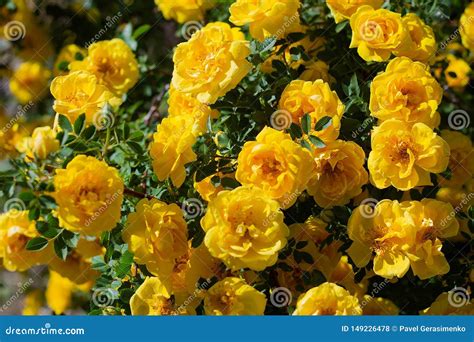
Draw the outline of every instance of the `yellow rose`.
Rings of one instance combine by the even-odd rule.
[[[197,157],[192,148],[197,139],[193,132],[193,128],[194,122],[193,118],[182,116],[164,118],[161,123],[157,126],[157,131],[153,136],[153,141],[150,145],[150,154],[153,160],[153,169],[159,180],[163,181],[169,177],[173,183],[175,187],[180,187],[183,183],[186,177],[186,173],[185,164],[195,161]]]
[[[312,62],[307,65],[305,71],[300,75],[299,79],[306,81],[310,81],[312,82],[316,80],[321,79],[325,82],[332,85],[335,81],[334,77],[330,75],[329,70],[329,65],[324,62],[320,60],[316,61]]]
[[[451,172],[451,177],[449,180],[442,177],[438,177],[440,185],[444,187],[462,186],[472,179],[474,172],[474,159],[472,158],[473,148],[471,139],[467,136],[457,131],[445,130],[441,130],[441,136],[449,145],[451,153],[450,152],[449,168]]]
[[[123,238],[134,255],[135,262],[146,265],[149,272],[160,277],[160,280],[164,283],[168,281],[175,265],[175,259],[180,257],[187,253],[188,248],[187,237],[187,225],[180,207],[175,204],[167,204],[156,199],[143,199],[138,202],[135,213],[132,213],[128,216],[123,234]],[[169,287],[169,283],[165,285]]]
[[[136,291],[130,300],[131,315],[174,315],[178,314],[177,308],[172,301],[171,296],[167,289],[161,282],[159,278],[153,277],[147,277],[145,280]]]
[[[84,70],[95,74],[98,80],[117,96],[123,95],[137,83],[139,75],[138,63],[132,51],[124,41],[115,37],[114,39],[101,41],[91,44],[88,48],[88,56],[81,61],[74,61],[69,64],[70,71]]]
[[[169,93],[168,108],[169,117],[177,117],[181,116],[191,118],[194,120],[192,131],[194,135],[199,136],[207,131],[207,126],[209,118],[215,119],[218,115],[218,111],[211,109],[208,105],[200,103],[197,99],[187,94],[183,93],[171,88]]]
[[[24,151],[28,159],[32,160],[36,157],[40,159],[45,159],[49,154],[57,151],[60,145],[58,140],[56,140],[56,133],[49,125],[44,127],[38,127],[34,129],[32,136],[24,139],[23,144]]]
[[[389,63],[385,71],[376,76],[371,84],[370,109],[372,115],[382,121],[390,119],[398,119],[410,124],[421,122],[432,128],[438,127],[440,120],[440,116],[437,110],[443,96],[443,91],[441,87],[435,79],[430,73],[429,67],[419,62],[414,62],[404,56],[393,60]]]
[[[347,252],[357,267],[365,267],[372,257],[372,253],[375,253],[373,271],[378,275],[390,279],[394,277],[403,277],[410,267],[410,260],[406,251],[414,245],[415,237],[415,229],[412,221],[406,219],[405,214],[408,202],[399,203],[398,201],[382,200],[373,208],[367,204],[363,204],[354,210],[349,220],[347,228],[349,237],[353,242]]]
[[[383,122],[380,126],[374,128],[371,140],[372,150],[369,155],[368,164],[371,182],[378,188],[382,189],[392,185],[398,189],[405,191],[418,186],[431,185],[430,172],[435,173],[443,172],[448,166],[450,152],[449,145],[426,125],[422,123],[417,123],[412,126],[400,120],[392,119]]]
[[[253,187],[262,191],[270,197],[278,201],[283,208],[288,208],[293,205],[298,197],[305,189],[313,169],[313,164],[309,151],[293,141],[289,135],[283,132],[267,127],[265,127],[257,136],[255,141],[250,141],[245,143],[238,157],[238,165],[236,173],[236,179],[243,185]]]
[[[469,84],[470,74],[472,70],[467,62],[452,55],[448,55],[446,58],[448,62],[448,65],[444,72],[444,75],[446,79],[447,85],[452,88],[462,88]],[[473,19],[474,22],[474,16]]]
[[[213,8],[215,5],[215,0],[178,0],[174,1],[166,0],[155,0],[155,3],[159,8],[162,13],[164,18],[168,20],[172,19],[180,23],[185,23],[189,21],[203,21],[206,10]]]
[[[400,310],[391,300],[379,297],[373,297],[369,295],[364,295],[361,302],[361,306],[363,310],[363,315],[390,315],[388,316],[398,315]]]
[[[353,296],[346,290],[344,288],[332,283],[327,282],[311,289],[299,297],[297,302],[296,309],[293,313],[293,315],[302,315],[306,316],[321,315],[362,315],[362,310],[357,297]]]
[[[434,60],[437,48],[436,39],[432,28],[424,23],[415,13],[409,13],[402,18],[403,23],[408,32],[409,42],[398,51],[395,51],[394,55],[408,57],[413,60],[431,64]]]
[[[13,74],[10,80],[10,90],[12,93],[21,104],[26,104],[31,101],[36,102],[42,99],[47,93],[48,82],[51,75],[51,72],[38,62],[23,62]]]
[[[457,293],[454,288],[451,293],[447,292],[441,293],[431,305],[430,307],[424,310],[420,311],[421,316],[422,315],[474,315],[474,299],[467,300],[465,305],[458,306],[459,297],[463,301],[464,295],[461,293]],[[457,304],[452,306],[452,303]],[[461,289],[456,291],[462,291]]]
[[[234,270],[247,267],[253,270],[260,271],[275,264],[278,258],[278,253],[286,244],[286,238],[289,233],[288,227],[283,223],[283,214],[280,210],[278,202],[268,197],[256,188],[239,187],[231,191],[222,191],[209,203],[207,211],[201,222],[201,226],[206,233],[204,241],[212,256],[220,259],[230,268]]]
[[[274,36],[281,39],[289,33],[299,29],[300,20],[298,11],[300,4],[300,0],[269,0],[264,2],[251,0],[238,0],[230,6],[229,11],[231,15],[229,21],[238,26],[249,24],[250,35],[257,40],[262,41],[267,37]]]
[[[466,8],[460,19],[460,28],[459,28],[463,45],[472,51],[474,51],[474,2],[471,2]]]
[[[374,208],[365,203],[353,211],[348,223],[348,234],[353,243],[347,252],[358,267],[364,267],[371,259],[374,252],[374,272],[378,275],[390,279],[394,277],[402,278],[411,266],[413,273],[421,279],[424,279],[449,272],[449,266],[441,250],[442,244],[439,238],[448,238],[456,235],[459,227],[458,222],[450,217],[454,210],[450,204],[430,199],[424,199],[420,202],[416,201],[406,201],[402,202],[386,200],[377,203]]]
[[[251,286],[245,283],[245,281],[239,278],[233,277],[228,277],[213,285],[205,295],[204,304],[205,315],[263,315],[266,304],[266,298],[264,294],[258,291]]]
[[[293,80],[284,90],[279,101],[278,107],[282,114],[289,113],[291,121],[296,124],[301,124],[301,119],[305,114],[309,114],[311,118],[311,129],[310,134],[315,135],[325,142],[333,141],[338,137],[341,124],[341,119],[344,112],[344,105],[340,100],[336,92],[331,90],[329,84],[320,79],[313,82],[300,80]],[[327,116],[332,118],[331,122],[318,132],[314,130],[315,124],[321,119]]]
[[[216,102],[218,98],[224,95],[230,90],[236,87],[239,82],[244,78],[251,69],[251,65],[246,59],[250,53],[249,45],[239,28],[231,28],[228,24],[220,22],[208,24],[193,35],[189,41],[179,44],[176,49],[173,57],[174,65],[172,84],[176,90],[194,96],[202,103],[212,104]]]
[[[67,164],[66,169],[57,169],[54,178],[54,185],[55,191],[53,195],[58,206],[57,212],[60,225],[68,230],[86,235],[97,236],[103,232],[112,230],[120,220],[123,197],[124,185],[117,170],[91,156],[79,155]]]
[[[327,0],[326,3],[330,10],[334,18],[336,23],[338,23],[350,18],[356,12],[358,8],[364,5],[368,5],[375,9],[380,8],[384,2],[384,0]]]
[[[362,186],[368,182],[368,174],[364,167],[365,161],[365,154],[362,148],[353,142],[349,142],[338,140],[329,143],[326,147],[313,150],[313,157],[316,165],[314,174],[308,185],[308,193],[314,197],[315,201],[320,207],[327,208],[334,206],[344,205],[362,192]]]
[[[90,72],[84,71],[76,71],[63,76],[56,77],[52,82],[50,88],[51,93],[55,99],[53,108],[57,113],[65,115],[73,123],[81,114],[85,113],[87,123],[92,124],[100,125],[100,116],[102,108],[109,102],[113,105],[118,105],[119,99],[115,97],[104,85],[100,84],[96,76]]]
[[[87,56],[87,50],[75,44],[70,44],[63,47],[56,58],[53,71],[54,76],[64,75],[68,73],[68,69],[69,63],[77,60],[81,60]]]
[[[33,238],[40,237],[35,226],[35,221],[30,221],[28,217],[28,211],[19,211],[14,208],[4,213],[0,214],[0,258],[3,259],[3,265],[6,270],[22,272],[33,266],[49,262],[53,255],[52,249],[50,244],[40,251],[30,251],[26,249],[27,243]]]
[[[92,269],[91,262],[92,257],[104,255],[106,249],[102,247],[97,239],[86,238],[81,236],[74,250],[63,260],[56,257],[51,260],[49,264],[50,269],[56,272],[62,276],[77,284],[93,283],[99,274],[97,271]]]
[[[459,226],[458,221],[450,216],[455,213],[451,204],[431,199],[424,199],[420,202],[411,201],[410,205],[414,207],[413,211],[414,215],[414,224],[417,230],[415,244],[409,251],[413,273],[421,279],[426,279],[434,276],[448,273],[450,268],[449,264],[441,251],[442,243],[439,238],[447,238],[456,236],[458,232]]]
[[[365,60],[369,62],[371,61],[380,62],[388,60],[392,53],[404,48],[409,41],[409,36],[400,14],[384,9],[379,9],[375,10],[369,6],[360,6],[350,19],[350,25],[352,29],[352,40],[349,48],[357,48],[358,54]]]

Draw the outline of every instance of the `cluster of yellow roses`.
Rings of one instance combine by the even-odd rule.
[[[0,257],[7,271],[24,271],[36,264],[49,264],[51,289],[46,295],[54,302],[53,289],[90,289],[97,273],[91,266],[91,257],[105,253],[97,238],[124,220],[122,236],[138,265],[144,265],[149,274],[130,299],[131,313],[135,315],[193,314],[201,301],[207,315],[262,315],[267,305],[267,296],[252,286],[259,278],[259,272],[275,265],[290,240],[302,245],[302,251],[311,258],[297,261],[292,254],[284,259],[292,270],[276,269],[277,281],[299,297],[293,315],[325,315],[396,314],[399,310],[390,300],[367,295],[368,279],[357,282],[348,255],[357,267],[365,267],[372,259],[374,274],[393,281],[404,276],[410,268],[421,280],[448,273],[450,266],[443,253],[441,240],[456,237],[462,228],[452,213],[466,191],[473,188],[472,141],[462,133],[445,130],[436,134],[441,120],[438,110],[444,91],[429,69],[435,57],[436,43],[433,30],[414,14],[400,15],[381,8],[383,1],[326,1],[336,21],[350,20],[353,46],[367,62],[392,61],[371,82],[369,111],[377,123],[371,134],[371,148],[365,168],[366,152],[356,142],[339,139],[345,106],[332,86],[334,81],[323,61],[315,61],[300,77],[287,84],[277,102],[276,114],[285,116],[291,124],[302,125],[302,120],[309,117],[310,129],[297,140],[275,123],[262,129],[254,140],[245,142],[234,163],[236,172],[217,176],[234,178],[240,185],[232,190],[213,186],[210,176],[194,184],[195,189],[208,204],[200,223],[205,235],[203,244],[195,248],[189,241],[187,221],[180,206],[153,198],[144,198],[137,203],[134,212],[122,218],[125,184],[118,170],[93,156],[77,155],[53,176],[54,191],[50,193],[58,205],[55,211],[60,227],[80,235],[76,249],[63,260],[54,255],[51,244],[37,252],[27,251],[26,243],[39,235],[27,211],[10,210],[0,216]],[[250,45],[241,29],[222,22],[211,22],[175,48],[173,58],[174,66],[168,100],[168,116],[158,124],[149,146],[153,169],[159,181],[170,180],[177,189],[186,181],[188,164],[198,159],[193,147],[220,113],[211,108],[219,99],[238,86],[254,67],[249,61]],[[108,105],[116,109],[139,80],[138,62],[129,46],[121,38],[92,43],[87,50],[75,45],[67,45],[58,55],[50,90],[54,100],[53,110],[73,122],[83,113],[87,124],[100,127]],[[432,185],[431,177],[446,170],[449,166],[453,174],[451,180],[440,179],[441,188],[435,199],[397,201],[382,200],[373,207],[363,203],[352,212],[347,228],[352,244],[345,255],[340,251],[341,241],[326,244],[328,223],[321,217],[311,216],[303,223],[286,226],[284,211],[293,206],[305,190],[323,210],[364,199],[363,189],[369,182],[378,189],[393,187],[402,191]],[[304,31],[299,18],[300,0],[271,0],[262,2],[238,0],[230,6],[230,22],[237,26],[248,26],[251,37],[260,41],[270,37],[281,38],[292,32]],[[41,95],[52,73],[37,62],[25,62],[13,75],[9,86],[20,102],[25,103]],[[155,0],[164,17],[181,23],[203,19],[205,11],[216,5],[212,0],[179,1]],[[61,148],[55,134],[60,127],[39,127],[23,143],[27,160],[42,159]],[[474,24],[470,19],[474,8],[471,3],[460,22],[463,45],[473,50],[472,35]],[[302,282],[301,274],[319,270],[327,281],[310,289]],[[448,311],[447,294],[442,294],[425,313],[444,313]],[[57,313],[64,311],[68,303],[58,302],[51,305]],[[454,313],[472,312],[474,305],[470,304]],[[305,41],[317,50],[324,43]],[[213,276],[219,280],[211,286],[208,282]],[[135,268],[133,274],[144,274]],[[68,68],[59,68],[65,61]]]

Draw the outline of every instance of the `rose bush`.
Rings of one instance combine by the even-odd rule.
[[[79,1],[75,2],[8,0],[0,2],[0,37],[1,41],[0,134],[0,258],[1,300],[11,298],[13,280],[31,279],[23,300],[1,307],[0,312],[29,314],[154,315],[323,315],[474,314],[471,295],[474,218],[474,173],[471,117],[474,106],[473,50],[474,2],[456,0],[430,1],[269,0]],[[453,289],[464,291],[466,302],[453,301]]]

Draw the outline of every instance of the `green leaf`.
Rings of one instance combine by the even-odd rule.
[[[325,129],[330,126],[332,122],[332,118],[328,116],[325,116],[319,120],[318,121],[315,125],[315,129],[316,131],[320,131],[324,129]]]
[[[31,251],[40,250],[44,249],[47,245],[48,244],[48,240],[44,238],[40,237],[35,237],[28,241],[27,246],[26,244],[26,249]]]
[[[348,24],[349,21],[347,20],[344,21],[338,24],[337,25],[335,30],[337,34],[338,33],[341,32]]]
[[[82,138],[86,140],[90,140],[95,134],[96,133],[96,129],[94,125],[91,125],[85,129],[84,130],[81,135]]]
[[[301,146],[309,150],[310,151],[312,151],[312,148],[310,144],[305,140],[301,140],[300,143]]]
[[[140,155],[143,154],[143,150],[140,144],[136,142],[132,141],[127,141],[127,145],[136,153]]]
[[[58,123],[61,128],[62,129],[67,132],[72,131],[73,129],[71,124],[68,118],[65,116],[61,114],[59,114],[58,119]]]
[[[151,28],[151,26],[147,24],[146,24],[137,28],[133,33],[132,38],[136,40],[141,36],[148,32]]]
[[[67,61],[62,61],[57,64],[57,68],[61,71],[67,72],[68,70],[69,62]]]
[[[31,201],[37,197],[31,192],[29,191],[27,192],[23,192],[18,195],[19,199],[26,203],[30,202]]]
[[[78,117],[74,123],[74,132],[78,135],[81,133],[85,126],[85,121],[86,117],[84,113]]]
[[[294,123],[292,123],[289,128],[288,130],[290,134],[293,139],[298,139],[302,137],[303,135],[303,133],[300,126]]]
[[[54,250],[56,254],[60,259],[65,260],[66,260],[68,253],[68,249],[60,235],[59,237],[54,240]]]
[[[133,262],[133,253],[127,250],[120,258],[118,266],[117,265],[116,271],[117,277],[121,278],[125,276],[130,270],[130,268]]]
[[[32,207],[34,208],[30,208],[28,212],[28,217],[30,221],[34,221],[38,219],[40,215],[40,208],[36,207]]]
[[[84,55],[82,53],[78,52],[77,51],[74,57],[75,57],[75,60],[80,61],[82,61],[84,59]]]
[[[309,114],[305,114],[301,119],[301,125],[302,129],[305,134],[309,134],[309,133],[311,129],[311,118]]]
[[[47,222],[43,221],[37,221],[36,224],[36,228],[39,233],[43,236],[47,238],[52,239],[56,238],[62,231],[62,229],[57,226],[51,225]]]
[[[309,139],[313,145],[317,148],[322,148],[326,146],[324,142],[318,137],[314,135],[311,135],[310,134]]]
[[[238,181],[232,178],[228,177],[225,177],[221,178],[221,185],[226,189],[232,189],[236,188],[241,185],[240,184]]]

